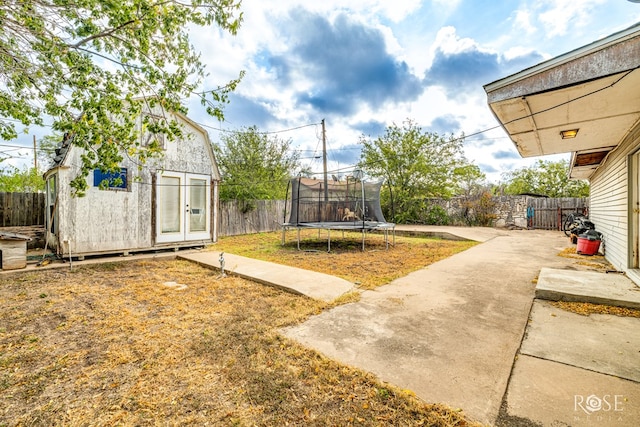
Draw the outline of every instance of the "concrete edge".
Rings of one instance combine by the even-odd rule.
[[[283,286],[277,283],[266,280],[258,277],[245,274],[237,272],[233,270],[229,270],[225,269],[225,273],[228,275],[238,277],[275,288],[286,291],[290,293],[303,296],[310,297],[292,288]],[[220,270],[219,268],[207,263],[177,255],[177,259],[192,262],[202,267],[212,270]]]
[[[638,302],[609,298],[580,294],[574,294],[563,291],[557,291],[549,289],[536,289],[535,294],[535,298],[546,300],[555,301],[575,302],[590,303],[602,305],[607,305],[633,309],[640,309],[640,303]]]
[[[481,241],[463,237],[449,232],[439,231],[431,231],[395,230],[395,236],[412,237],[431,237],[440,238],[444,240],[459,241]]]

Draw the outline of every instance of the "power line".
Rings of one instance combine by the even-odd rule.
[[[312,126],[317,126],[321,123],[311,123],[309,124],[302,125],[295,127],[281,130],[277,131],[257,131],[256,133],[265,135],[274,134],[284,133]],[[193,121],[195,123],[206,128],[222,132],[231,133],[243,133],[247,131],[243,130],[235,130],[219,128]]]
[[[564,106],[605,90],[611,88],[621,81],[633,72],[638,70],[639,66],[629,70],[609,85],[595,90],[572,99],[565,101],[542,110],[521,116],[504,123],[504,126],[515,122],[533,117],[537,115],[545,113],[557,108]],[[270,131],[256,132],[264,135],[273,134],[284,133],[308,127],[320,125],[322,123],[310,123],[307,124],[281,130],[275,131]],[[500,124],[492,127],[487,128],[453,139],[453,141],[465,140],[471,137],[475,136],[501,128]],[[234,130],[219,128],[194,121],[192,121],[202,127],[222,132],[231,133],[242,133],[242,130]],[[12,148],[30,148],[21,146],[0,144],[2,146]],[[0,120],[19,122],[18,120],[2,117]],[[50,127],[53,125],[48,124],[44,124],[45,127]],[[352,148],[340,148],[343,149],[357,149],[357,147]]]

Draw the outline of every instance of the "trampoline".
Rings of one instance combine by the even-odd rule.
[[[290,180],[288,188],[286,206],[290,206],[289,211],[285,207],[284,220],[282,227],[282,244],[285,245],[286,231],[290,229],[297,229],[297,246],[300,251],[300,229],[311,229],[327,230],[328,234],[327,245],[327,250],[331,251],[331,230],[354,231],[362,231],[362,250],[365,250],[366,232],[379,231],[383,232],[386,246],[388,248],[390,231],[395,245],[395,224],[386,222],[380,207],[380,190],[383,182],[365,182],[357,173],[355,176],[349,176],[344,180],[320,180],[312,178],[295,177]]]

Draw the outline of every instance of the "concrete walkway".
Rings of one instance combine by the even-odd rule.
[[[536,298],[557,301],[569,301],[586,302],[624,307],[636,309],[640,309],[640,288],[625,276],[614,272],[606,273],[586,271],[577,271],[547,268],[542,268],[536,288]]]
[[[499,229],[488,227],[467,227],[445,226],[421,225],[410,225],[398,224],[395,228],[396,235],[417,235],[434,237],[451,240],[470,240],[480,242],[485,242],[499,236],[508,236],[512,232],[508,230]]]
[[[294,293],[329,302],[354,289],[355,285],[348,281],[331,275],[290,267],[231,254],[224,252],[225,266],[226,272],[271,286],[281,288]],[[203,252],[180,254],[178,258],[189,260],[210,267],[220,268],[220,252],[213,251],[209,252]]]
[[[543,266],[562,267],[567,261],[556,254],[570,243],[558,232],[497,230],[484,243],[372,291],[363,292],[360,302],[336,307],[284,332],[288,336],[342,362],[373,372],[383,380],[413,391],[426,402],[440,402],[463,409],[471,417],[485,423],[494,423],[497,419],[512,368],[526,325],[535,290],[534,280]]]
[[[586,272],[576,260],[557,256],[570,243],[562,233],[545,231],[514,231],[480,228],[398,226],[398,234],[420,233],[439,237],[472,239],[484,243],[371,291],[364,291],[359,302],[339,306],[283,331],[285,335],[334,359],[376,374],[381,380],[415,392],[423,401],[443,403],[463,410],[471,418],[490,425],[507,426],[640,426],[640,319],[602,315],[582,316],[556,308],[535,296],[581,301],[582,296],[602,292],[602,283],[610,284],[604,292],[632,302],[638,289],[621,275]],[[294,292],[329,301],[353,289],[353,284],[334,277],[232,255],[225,254],[226,268],[229,272]],[[203,264],[219,268],[219,252],[199,252],[179,256]]]
[[[485,242],[484,243],[377,289],[364,292],[360,302],[337,307],[312,318],[303,324],[283,331],[285,335],[342,362],[374,373],[382,380],[413,391],[426,402],[439,402],[461,408],[472,418],[491,425],[512,426],[557,425],[636,425],[640,419],[640,386],[633,373],[639,365],[640,335],[640,319],[600,315],[593,319],[556,309],[546,312],[537,306],[546,303],[534,299],[537,276],[542,268],[564,269],[578,276],[582,274],[574,260],[556,256],[560,251],[571,244],[558,232],[439,228],[425,227],[429,233],[450,233]],[[609,407],[603,403],[599,412],[584,413],[585,401],[589,398],[604,401],[618,398],[616,413],[603,411]],[[594,324],[608,323],[607,328],[593,328]],[[546,323],[546,315],[559,322]],[[411,231],[420,233],[420,227],[411,227]],[[519,349],[526,330],[523,350]]]

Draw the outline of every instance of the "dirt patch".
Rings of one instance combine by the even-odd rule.
[[[216,279],[216,273],[185,261],[135,261],[62,269],[18,273],[0,277],[0,409],[0,425],[240,425],[414,425],[455,426],[474,425],[459,412],[441,405],[421,403],[412,393],[377,381],[372,375],[334,362],[279,335],[277,329],[299,322],[327,307],[323,303],[234,277]],[[164,283],[185,285],[181,290]]]

